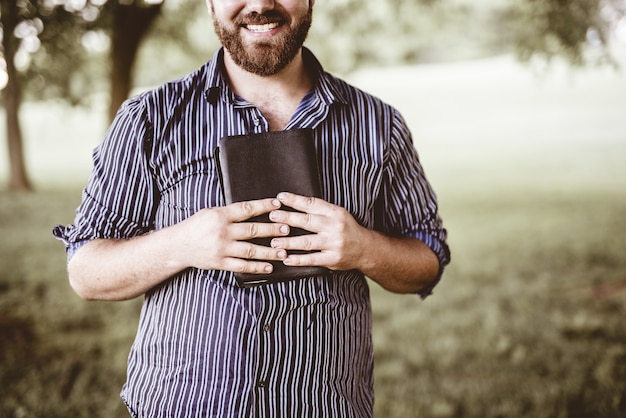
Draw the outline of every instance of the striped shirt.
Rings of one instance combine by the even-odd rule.
[[[237,287],[232,272],[186,269],[145,294],[137,335],[129,356],[128,377],[121,394],[133,417],[371,417],[373,413],[373,351],[371,335],[371,310],[367,280],[359,271],[333,272],[323,276],[246,289]],[[73,225],[55,228],[55,235],[66,242],[69,256],[82,243],[95,238],[127,238],[179,223],[201,209],[223,205],[215,157],[217,142],[222,136],[266,132],[270,127],[259,109],[232,93],[224,76],[222,49],[207,64],[185,77],[134,97],[123,104],[102,143],[94,150],[94,168]],[[438,215],[435,195],[425,177],[405,122],[394,108],[324,72],[317,59],[305,48],[305,63],[315,78],[315,86],[303,100],[286,128],[313,128],[320,169],[323,199],[346,208],[360,224],[394,236],[411,236],[421,239],[437,254],[442,269],[450,261],[445,230]]]

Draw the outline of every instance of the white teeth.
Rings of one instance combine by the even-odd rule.
[[[272,23],[270,23],[262,25],[247,25],[247,29],[254,32],[266,32],[271,30],[279,26],[280,25],[276,22]]]

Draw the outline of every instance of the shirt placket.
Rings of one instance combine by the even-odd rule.
[[[255,379],[255,417],[273,417],[277,412],[275,409],[273,397],[275,396],[276,373],[280,373],[276,366],[276,354],[275,331],[279,308],[276,300],[272,300],[267,289],[259,288],[260,293],[264,302],[260,304],[261,308],[258,313],[257,331],[256,329],[258,347],[257,366]]]
[[[248,108],[249,114],[250,120],[251,118],[250,128],[252,132],[256,133],[269,132],[269,124],[267,120],[261,113],[259,109],[255,107]]]
[[[238,134],[255,134],[267,132],[269,131],[269,123],[256,106],[237,96],[233,96],[231,99],[231,103],[233,107],[237,112],[244,129],[244,131]]]

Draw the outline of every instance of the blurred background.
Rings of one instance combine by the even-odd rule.
[[[372,283],[377,417],[626,417],[626,67],[626,1],[620,0],[336,0],[317,0],[308,45],[327,69],[399,108],[411,128],[423,164],[439,198],[440,210],[449,233],[452,261],[434,295],[425,300],[386,293]],[[80,301],[67,284],[63,246],[50,235],[54,224],[70,224],[91,167],[91,150],[98,144],[119,104],[128,96],[186,74],[209,59],[218,46],[204,0],[1,0],[0,86],[3,105],[0,118],[0,417],[127,417],[118,395],[125,378],[126,358],[135,333],[141,300],[113,303]]]

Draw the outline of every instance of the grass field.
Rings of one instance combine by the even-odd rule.
[[[435,294],[423,302],[414,297],[388,294],[372,284],[376,372],[376,413],[378,418],[433,417],[626,417],[626,143],[626,78],[606,69],[572,73],[558,66],[539,77],[504,57],[481,61],[357,73],[352,81],[397,105],[411,126],[423,163],[440,198],[441,212],[450,235],[453,260]],[[39,190],[32,194],[0,194],[0,417],[124,417],[125,411],[117,396],[125,376],[125,361],[138,321],[139,300],[121,303],[85,302],[74,295],[66,282],[63,249],[49,234],[54,223],[70,223],[89,169],[89,154],[105,127],[93,111],[70,111],[58,104],[26,105],[24,117],[29,164]]]

